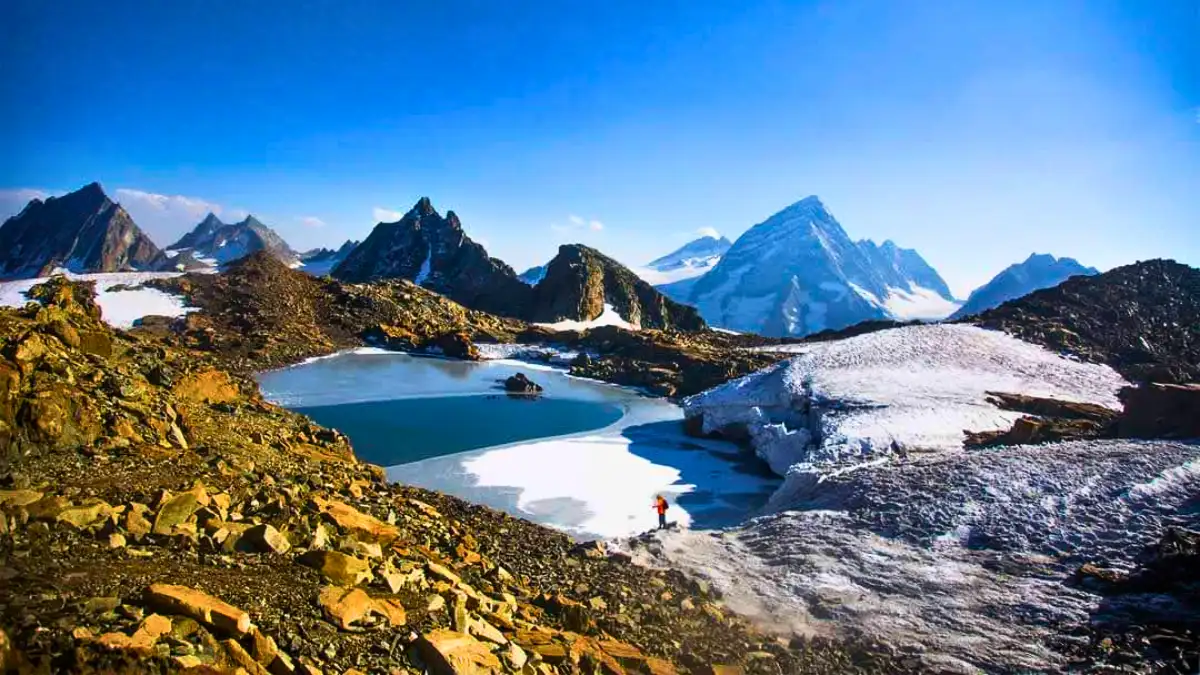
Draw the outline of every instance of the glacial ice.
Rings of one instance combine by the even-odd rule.
[[[683,403],[687,416],[702,416],[704,432],[744,430],[753,449],[778,473],[785,476],[815,466],[863,462],[889,452],[893,441],[912,452],[960,450],[965,432],[1008,427],[1019,415],[992,407],[984,398],[987,391],[1013,392],[1120,407],[1115,393],[1128,382],[1107,366],[1076,362],[999,332],[963,325],[927,325],[891,329],[836,341],[795,346],[803,352],[790,360],[686,399]]]
[[[140,318],[151,315],[158,315],[174,317],[181,316],[195,309],[187,306],[182,298],[151,288],[115,291],[108,290],[117,285],[138,286],[147,280],[180,276],[181,273],[154,272],[100,273],[78,274],[65,272],[66,276],[72,279],[96,282],[97,302],[101,308],[103,319],[110,325],[120,328],[129,328]],[[35,285],[45,282],[48,278],[33,278],[0,283],[0,306],[21,307],[28,301],[25,293]]]

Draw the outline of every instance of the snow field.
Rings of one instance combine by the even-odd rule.
[[[1118,408],[1117,391],[1128,383],[1108,366],[1079,363],[998,332],[962,325],[927,325],[891,329],[837,341],[794,346],[805,351],[793,359],[686,399],[683,404],[687,416],[702,415],[706,433],[732,426],[744,427],[757,454],[782,476],[809,468],[865,461],[889,452],[893,441],[909,451],[953,451],[961,448],[965,430],[978,431],[1008,427],[1020,414],[999,410],[985,401],[986,391],[1001,391],[1087,402]]]
[[[181,273],[150,272],[76,274],[65,271],[67,278],[95,282],[97,293],[97,303],[101,307],[103,319],[112,326],[119,328],[131,328],[137,320],[150,315],[159,315],[173,317],[181,316],[195,309],[185,305],[182,298],[155,289],[147,288],[132,290],[110,291],[113,286],[122,285],[135,286],[152,279],[178,277]],[[33,286],[45,282],[48,278],[37,278],[0,282],[0,305],[21,308],[28,300],[24,294]]]

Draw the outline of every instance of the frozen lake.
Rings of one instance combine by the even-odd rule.
[[[504,360],[473,363],[370,350],[358,350],[259,375],[263,392],[270,400],[308,414],[317,422],[347,434],[362,459],[388,467],[390,479],[449,493],[566,531],[579,538],[628,536],[654,528],[653,495],[663,494],[673,504],[667,518],[682,527],[711,528],[735,525],[763,506],[780,483],[761,463],[727,444],[686,438],[681,431],[682,412],[676,405],[620,387],[572,377],[547,366]],[[506,396],[497,381],[521,371],[546,389],[536,400]]]

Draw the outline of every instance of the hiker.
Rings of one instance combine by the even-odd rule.
[[[666,518],[665,514],[669,506],[665,498],[660,495],[656,495],[654,507],[658,514],[658,529],[665,529],[667,526]]]

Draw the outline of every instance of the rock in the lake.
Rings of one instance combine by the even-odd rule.
[[[543,387],[535,383],[522,373],[517,373],[504,380],[504,387],[506,391],[510,393],[529,394],[537,394],[543,392]]]

